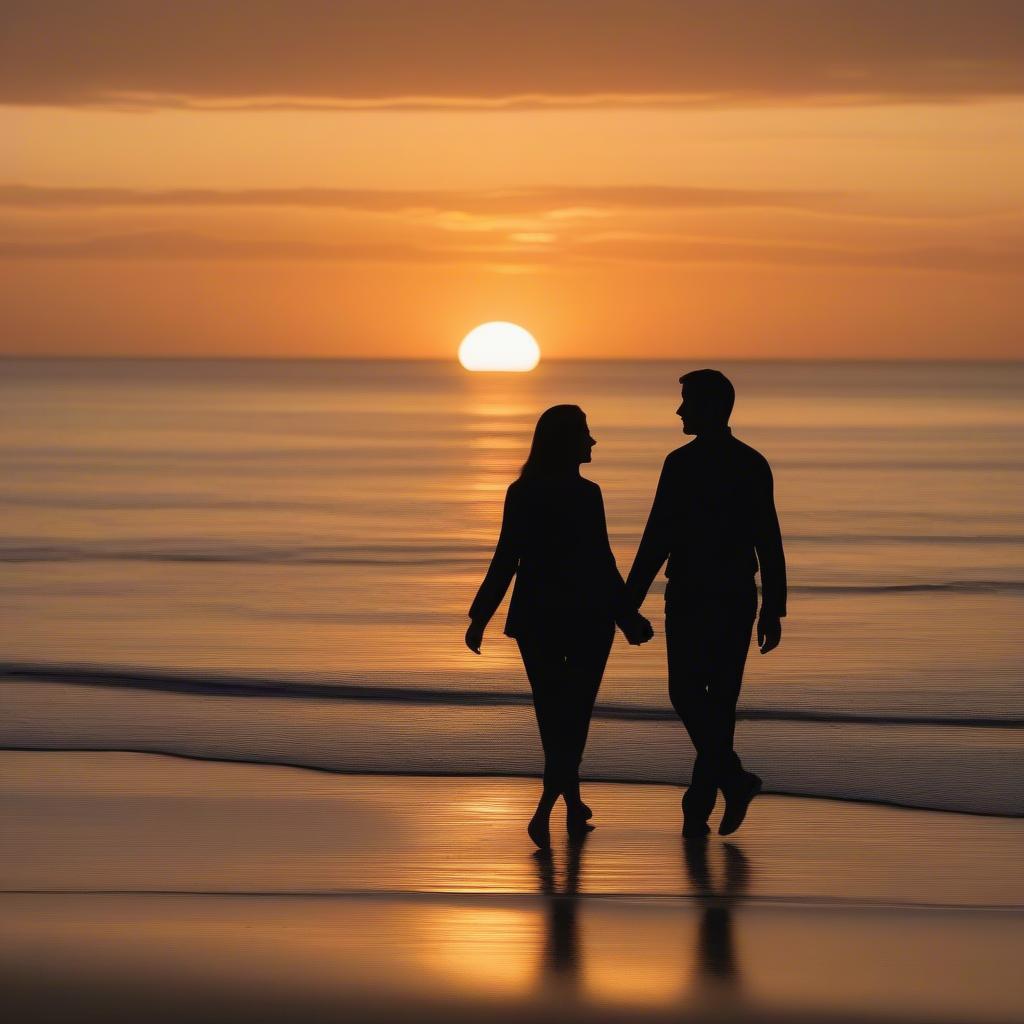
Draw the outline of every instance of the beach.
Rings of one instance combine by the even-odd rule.
[[[523,830],[537,782],[516,778],[354,775],[143,754],[46,751],[0,754],[0,802],[3,812],[0,977],[17,1020],[420,1020],[424,1019],[571,1020],[866,1020],[1008,1022],[1018,1019],[1024,995],[1017,955],[1024,939],[1024,821],[775,795],[758,798],[741,833],[689,849],[680,839],[677,787],[594,783],[585,786],[598,827],[578,849],[557,828],[552,858],[536,855]]]

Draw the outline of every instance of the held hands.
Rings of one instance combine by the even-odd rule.
[[[639,646],[651,640],[653,636],[653,629],[649,621],[637,611],[634,616],[621,623],[620,627],[630,645]],[[482,622],[471,622],[465,634],[465,645],[475,654],[480,655],[485,626]]]
[[[766,654],[778,647],[781,640],[782,629],[780,617],[772,615],[766,615],[762,613],[759,617],[757,623],[757,640],[761,655]]]
[[[639,646],[644,644],[651,640],[654,634],[653,629],[648,619],[638,612],[634,616],[620,623],[620,627],[630,645]]]
[[[466,631],[465,640],[466,645],[474,654],[481,655],[481,646],[485,627],[484,623],[472,621]]]

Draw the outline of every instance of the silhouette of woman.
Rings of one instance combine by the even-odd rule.
[[[578,771],[586,742],[593,707],[611,647],[616,622],[631,644],[641,645],[652,637],[651,624],[628,603],[624,583],[610,548],[602,496],[598,485],[580,476],[580,464],[590,462],[594,444],[583,410],[573,405],[557,405],[543,412],[537,423],[530,452],[518,478],[507,489],[500,534],[490,566],[468,613],[471,621],[464,641],[478,655],[484,631],[515,575],[516,579],[504,633],[517,641],[531,688],[544,756],[543,790],[527,831],[539,849],[550,847],[549,817],[559,796],[564,797],[569,834],[578,836],[590,828],[591,809],[581,799]]]

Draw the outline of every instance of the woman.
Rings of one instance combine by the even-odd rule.
[[[580,475],[579,465],[590,462],[593,445],[584,412],[575,405],[559,405],[546,410],[538,420],[530,452],[518,479],[507,489],[501,532],[488,572],[470,609],[466,645],[479,655],[484,630],[516,575],[505,632],[517,641],[531,688],[545,760],[542,793],[527,832],[541,850],[550,847],[549,817],[559,796],[565,800],[568,832],[576,837],[589,829],[590,809],[581,799],[578,772],[586,741],[592,711],[611,646],[616,622],[632,644],[643,644],[653,635],[649,622],[627,603],[624,584],[610,547],[600,487]]]

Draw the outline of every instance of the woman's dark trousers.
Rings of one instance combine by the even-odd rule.
[[[574,793],[578,787],[578,773],[587,739],[591,715],[614,636],[614,623],[601,622],[587,627],[579,626],[564,630],[538,630],[516,638],[531,688],[544,755],[544,787],[547,792]]]

